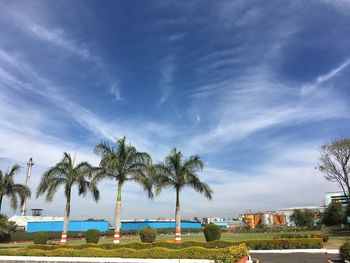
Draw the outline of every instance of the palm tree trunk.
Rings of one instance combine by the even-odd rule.
[[[1,211],[2,204],[3,196],[3,195],[1,195],[0,198],[0,213]]]
[[[176,202],[175,219],[175,241],[176,243],[180,243],[181,241],[181,222],[180,211],[179,194],[179,189],[176,189]]]
[[[122,186],[121,182],[118,182],[118,191],[117,200],[115,208],[115,228],[114,239],[113,243],[119,243],[120,241],[120,236],[121,218],[121,192]]]
[[[62,233],[60,245],[65,245],[67,243],[68,225],[68,220],[70,212],[70,192],[67,196],[65,209],[64,214],[63,230]]]

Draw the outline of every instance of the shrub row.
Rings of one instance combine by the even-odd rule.
[[[329,240],[329,236],[325,234],[302,234],[295,233],[291,234],[282,234],[274,236],[274,239],[281,239],[298,238],[322,238],[323,240],[323,242],[327,242]]]
[[[26,241],[33,240],[34,236],[35,233],[30,233],[23,231],[17,231],[15,232],[11,232],[9,237],[3,240],[4,241]],[[60,239],[61,237],[62,232],[60,231],[46,231],[47,235],[48,235],[48,239]],[[68,233],[68,238],[85,238],[86,232],[82,232],[70,231]],[[161,229],[157,229],[157,234],[175,234],[175,229],[173,228],[159,228]],[[202,229],[190,228],[183,228],[182,231],[183,234],[190,233],[199,233],[203,231]],[[122,230],[120,234],[123,235],[138,235],[140,231],[141,230]],[[113,230],[109,230],[105,232],[101,232],[101,236],[114,236],[114,232]]]
[[[312,231],[317,230],[321,230],[322,226],[316,225],[317,226],[307,227],[294,227],[290,226],[280,227],[260,227],[252,229],[250,228],[245,227],[230,229],[223,229],[223,232],[228,232],[247,233],[274,233],[293,232]]]
[[[248,248],[243,244],[227,248],[215,249],[209,249],[202,247],[194,247],[175,250],[160,247],[156,247],[148,249],[144,249],[140,250],[128,248],[110,249],[104,249],[95,247],[91,247],[78,250],[67,248],[60,248],[52,250],[30,249],[15,250],[11,249],[0,249],[0,255],[15,256],[33,256],[78,257],[111,257],[134,258],[159,258],[176,259],[180,258],[193,259],[217,259],[218,256],[229,255],[235,260],[231,262],[237,261],[244,256],[248,254]]]
[[[19,231],[15,232],[11,232],[10,235],[10,240],[8,241],[23,241],[34,240],[34,238],[37,232],[33,233],[29,233],[24,231]],[[49,240],[50,239],[60,239],[62,234],[62,232],[60,231],[48,231],[44,232],[40,232],[42,233],[46,233]],[[71,231],[69,232],[68,233],[68,238],[84,238],[85,236],[85,232],[75,232]]]
[[[258,250],[259,249],[283,249],[322,248],[323,242],[321,238],[300,238],[296,239],[287,239],[265,240],[253,240],[237,242],[231,241],[214,241],[210,242],[192,241],[188,241],[180,243],[169,242],[165,241],[160,241],[152,243],[145,243],[137,242],[117,244],[103,244],[97,245],[93,244],[71,245],[60,246],[58,245],[38,245],[28,246],[28,249],[43,250],[54,250],[62,248],[77,250],[82,250],[88,248],[97,248],[109,250],[118,249],[130,248],[131,249],[139,250],[155,248],[165,248],[173,250],[177,250],[181,249],[194,247],[211,248],[226,248],[232,246],[236,246],[242,243],[246,244],[250,249]]]

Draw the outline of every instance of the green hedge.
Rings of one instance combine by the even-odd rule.
[[[85,248],[80,250],[68,248],[62,248],[62,247],[52,250],[30,249],[15,250],[11,249],[0,249],[0,255],[17,256],[40,256],[63,257],[110,257],[133,258],[159,258],[176,259],[180,258],[193,259],[215,259],[219,256],[230,254],[234,259],[236,261],[249,253],[248,248],[243,244],[240,245],[227,248],[215,249],[209,249],[202,247],[193,247],[176,250],[169,249],[160,247],[156,247],[148,249],[133,249],[129,248],[109,249],[105,249],[94,247]]]
[[[48,236],[47,233],[43,232],[36,232],[34,235],[33,240],[35,245],[36,244],[46,244],[48,240]]]
[[[33,237],[35,233],[30,233],[23,231],[15,231],[17,232],[12,232],[10,233],[10,237],[7,239],[10,241],[26,241],[33,240]],[[68,238],[85,238],[86,232],[69,231],[68,234]],[[161,228],[156,230],[158,235],[167,234],[175,234],[175,228]],[[44,233],[47,233],[49,239],[60,239],[61,237],[62,232],[60,231],[47,231]],[[182,231],[183,234],[190,233],[199,233],[203,231],[202,229],[190,228],[183,228]],[[123,230],[119,233],[123,236],[124,235],[137,235],[139,234],[139,230]],[[101,236],[114,236],[114,232],[113,230],[109,230],[105,232],[101,232]]]
[[[97,248],[109,250],[118,249],[130,248],[131,249],[139,250],[155,248],[165,248],[173,250],[177,250],[181,249],[194,247],[211,248],[226,248],[232,246],[236,246],[241,243],[245,243],[250,249],[258,250],[265,249],[287,249],[318,248],[322,248],[323,242],[321,238],[299,238],[297,239],[287,239],[265,240],[253,240],[236,242],[232,241],[214,241],[210,242],[192,241],[188,241],[180,243],[171,242],[165,241],[160,241],[152,243],[144,243],[138,242],[115,244],[103,244],[97,245],[93,244],[73,245],[67,245],[63,246],[55,245],[38,245],[28,246],[28,249],[45,250],[53,250],[63,248],[78,250],[89,248]]]
[[[10,235],[10,241],[26,241],[33,240],[36,232],[32,233],[30,233],[23,231],[19,231],[15,232],[11,232]],[[41,233],[46,233],[48,237],[48,239],[60,239],[62,234],[62,231],[47,231]],[[71,231],[69,232],[68,233],[68,238],[84,238],[85,236],[85,232],[75,232]]]
[[[226,232],[248,233],[275,233],[292,232],[311,231],[317,230],[321,230],[322,226],[316,225],[317,226],[309,227],[294,227],[290,226],[278,227],[260,227],[252,229],[250,228],[245,227],[230,229],[222,229]]]
[[[295,238],[322,238],[323,240],[323,242],[327,242],[329,240],[329,236],[325,234],[304,234],[294,233],[290,233],[288,234],[282,234],[274,236],[274,239],[278,239]]]

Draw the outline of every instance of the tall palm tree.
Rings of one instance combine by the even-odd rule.
[[[1,212],[2,200],[3,202],[3,197],[7,196],[10,200],[10,205],[13,210],[16,210],[18,206],[18,196],[20,200],[20,205],[23,205],[25,199],[30,197],[31,193],[30,189],[26,186],[21,184],[16,184],[14,181],[14,176],[20,171],[20,167],[18,164],[14,164],[8,172],[4,173],[0,170],[0,210]]]
[[[94,183],[86,180],[91,177],[94,169],[88,162],[82,162],[78,164],[75,164],[75,158],[71,158],[70,154],[64,153],[62,160],[54,166],[49,169],[43,173],[40,183],[37,189],[36,197],[38,198],[41,195],[46,194],[46,201],[50,202],[53,198],[59,187],[63,185],[66,201],[64,213],[64,218],[63,229],[61,239],[61,245],[66,244],[67,237],[68,223],[70,212],[71,201],[72,187],[76,185],[79,191],[79,195],[85,196],[88,191],[92,192],[93,199],[97,202],[99,199],[99,191]]]
[[[165,159],[165,161],[154,165],[153,169],[154,182],[157,196],[163,188],[171,188],[175,189],[176,193],[175,226],[176,224],[175,235],[175,242],[181,242],[181,228],[180,205],[179,195],[182,189],[186,187],[190,187],[202,194],[210,200],[212,197],[213,192],[207,184],[200,181],[197,172],[202,170],[204,165],[199,156],[197,155],[191,156],[187,159],[184,159],[182,153],[174,148],[171,152]]]
[[[115,224],[114,243],[119,243],[121,220],[121,198],[122,186],[128,181],[133,181],[141,185],[148,194],[148,198],[153,198],[152,187],[152,182],[147,172],[152,163],[150,155],[144,152],[138,152],[136,148],[126,143],[126,137],[120,139],[114,144],[109,144],[105,142],[102,142],[95,147],[95,153],[101,156],[100,167],[100,171],[96,174],[94,179],[96,182],[105,179],[115,180],[118,186],[117,191],[117,199],[115,207]]]

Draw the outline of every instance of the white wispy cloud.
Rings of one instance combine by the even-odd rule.
[[[301,95],[307,95],[312,92],[316,89],[318,88],[328,81],[329,81],[336,77],[348,67],[350,63],[350,59],[346,59],[343,63],[336,67],[332,69],[327,73],[323,75],[318,76],[312,83],[309,83],[303,86],[301,90]]]
[[[111,87],[110,90],[110,94],[112,94],[114,98],[115,101],[119,101],[123,99],[122,98],[120,92],[119,81],[115,82]]]
[[[161,91],[161,96],[159,101],[158,106],[162,105],[168,98],[174,88],[174,83],[173,85],[174,77],[175,69],[176,69],[174,60],[175,60],[174,56],[170,55],[166,57],[161,61],[161,67],[160,71],[161,71],[159,82],[160,87]]]
[[[82,45],[77,43],[73,40],[68,38],[64,30],[60,28],[58,29],[49,29],[44,27],[44,26],[36,24],[27,24],[29,22],[26,22],[29,30],[38,37],[49,42],[77,55],[81,57],[86,59],[91,57],[89,50]]]

